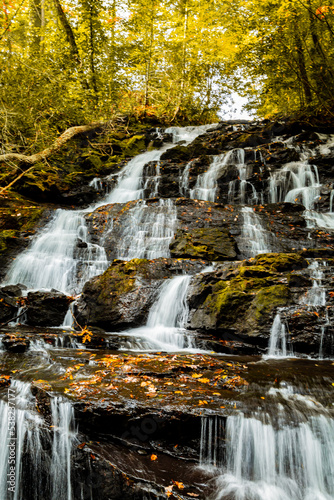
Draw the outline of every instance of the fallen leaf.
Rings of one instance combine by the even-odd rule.
[[[158,456],[157,458],[157,455],[152,454],[150,458],[151,458],[151,461],[153,461],[157,460]]]
[[[173,485],[170,486],[166,487],[165,486],[165,490],[167,497],[170,497],[172,494]]]

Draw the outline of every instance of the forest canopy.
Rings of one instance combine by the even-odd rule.
[[[107,120],[119,115],[157,120],[161,123],[203,123],[215,120],[218,112],[232,93],[237,92],[248,99],[248,107],[260,117],[280,116],[314,109],[331,113],[334,96],[334,1],[301,0],[0,0],[0,120],[2,153],[12,151],[33,153],[67,128],[75,125]]]

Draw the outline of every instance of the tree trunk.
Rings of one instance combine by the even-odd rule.
[[[65,32],[67,40],[69,44],[71,53],[72,60],[75,66],[77,67],[80,77],[81,84],[84,89],[87,90],[89,89],[89,85],[84,75],[82,68],[82,63],[79,52],[76,42],[74,34],[71,26],[67,19],[59,0],[54,0],[54,2],[59,20]]]
[[[51,146],[38,153],[29,156],[17,153],[9,153],[0,155],[0,162],[8,162],[13,161],[20,165],[25,165],[30,166],[35,164],[48,158],[52,155],[57,152],[71,139],[76,136],[80,134],[86,133],[92,130],[102,127],[106,127],[108,123],[96,122],[98,123],[87,124],[89,125],[78,126],[72,127],[68,129],[59,137],[55,141]]]
[[[297,32],[295,32],[295,40],[297,51],[297,62],[300,80],[302,84],[306,103],[309,104],[312,102],[312,97],[311,86],[309,81],[305,62],[305,58],[301,40]]]
[[[152,0],[151,19],[150,29],[149,48],[148,52],[146,68],[145,83],[145,108],[150,105],[149,104],[149,97],[150,79],[152,59],[152,55],[154,40],[154,32],[155,10],[155,0]]]

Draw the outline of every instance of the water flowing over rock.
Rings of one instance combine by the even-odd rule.
[[[73,427],[73,409],[70,404],[57,398],[52,401],[51,412],[53,432],[46,428],[43,420],[34,407],[30,384],[16,381],[11,384],[8,403],[0,401],[1,424],[0,429],[1,441],[3,445],[0,455],[0,488],[1,498],[5,500],[20,500],[24,498],[28,500],[47,498],[54,500],[57,498],[72,499],[71,488],[71,458],[72,447],[75,440],[75,431]],[[11,471],[13,480],[9,482]],[[51,462],[50,460],[49,451],[51,451]]]
[[[333,135],[324,127],[282,120],[275,122],[247,122],[148,130],[135,134],[121,134],[102,163],[93,173],[91,157],[87,184],[58,195],[64,203],[79,203],[79,209],[56,208],[46,224],[30,234],[23,251],[12,261],[0,293],[0,443],[9,441],[10,389],[15,393],[16,433],[15,496],[7,493],[8,447],[0,451],[0,498],[6,500],[160,500],[168,498],[219,500],[333,500],[333,420],[332,401],[334,341],[334,294]],[[0,238],[0,255],[12,249],[8,237],[26,238],[21,225]]]
[[[311,416],[300,418],[296,409],[292,411],[294,422],[292,426],[286,412],[281,408],[275,418],[268,414],[249,416],[241,415],[228,417],[225,421],[211,417],[203,419],[201,442],[201,464],[206,465],[214,465],[220,473],[217,479],[215,499],[255,498],[259,500],[265,500],[269,497],[282,500],[296,500],[300,498],[329,499],[334,495],[334,484],[330,471],[334,465],[332,450],[334,434],[333,420],[326,411],[319,411]],[[275,393],[291,405],[299,403],[305,413],[306,407],[317,406],[306,398],[285,389]]]

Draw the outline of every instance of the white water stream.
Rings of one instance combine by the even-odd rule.
[[[275,317],[273,323],[271,330],[267,357],[286,357],[292,355],[292,351],[288,347],[287,342],[287,338],[286,325],[282,322],[281,318],[281,314],[278,312]]]
[[[188,350],[195,348],[192,337],[185,332],[184,327],[187,321],[189,311],[187,301],[187,290],[192,276],[179,276],[166,280],[160,288],[158,298],[152,306],[145,326],[121,333],[129,337],[129,343],[123,347],[128,350],[161,350],[171,352],[187,349]]]
[[[34,407],[35,401],[30,390],[30,384],[13,380],[9,392],[9,402],[0,399],[0,500],[25,500],[24,485],[28,483],[35,496],[40,499],[46,486],[46,480],[50,482],[51,492],[51,500],[72,500],[71,485],[71,470],[70,457],[72,446],[76,438],[74,423],[73,409],[70,403],[64,402],[59,398],[53,399],[51,405],[53,432],[49,433],[46,429],[44,420],[36,411]],[[49,460],[48,451],[45,447],[45,440],[51,440],[51,463]],[[16,472],[12,475],[14,484],[8,482],[11,470]],[[11,462],[13,465],[14,469],[10,469]],[[15,423],[14,428],[11,423]]]
[[[228,417],[225,422],[218,417],[203,418],[201,440],[201,463],[203,467],[215,466],[220,474],[216,481],[216,493],[212,500],[334,500],[334,421],[330,414],[312,399],[290,391],[269,391],[271,397],[279,397],[286,401],[287,407],[285,411],[285,404],[277,404],[272,416],[266,413],[256,413],[249,417],[242,414]]]
[[[245,153],[243,149],[235,149],[224,154],[213,157],[209,169],[204,173],[198,176],[194,189],[190,190],[190,199],[197,199],[215,202],[218,186],[217,181],[226,166],[235,166],[241,169],[244,164]],[[185,174],[182,180],[184,188],[186,188],[185,182],[187,178]]]
[[[248,257],[253,257],[261,253],[268,253],[273,251],[269,239],[269,232],[264,229],[262,225],[260,217],[254,211],[251,207],[243,207],[241,211],[242,212],[243,222],[241,237],[243,242],[244,254]]]
[[[175,206],[172,199],[160,199],[159,204],[154,210],[143,200],[138,202],[136,206],[128,211],[128,215],[126,223],[122,229],[122,233],[117,246],[117,258],[125,260],[130,260],[134,258],[143,258],[152,259],[170,256],[169,245],[173,238],[177,225],[177,214]]]

